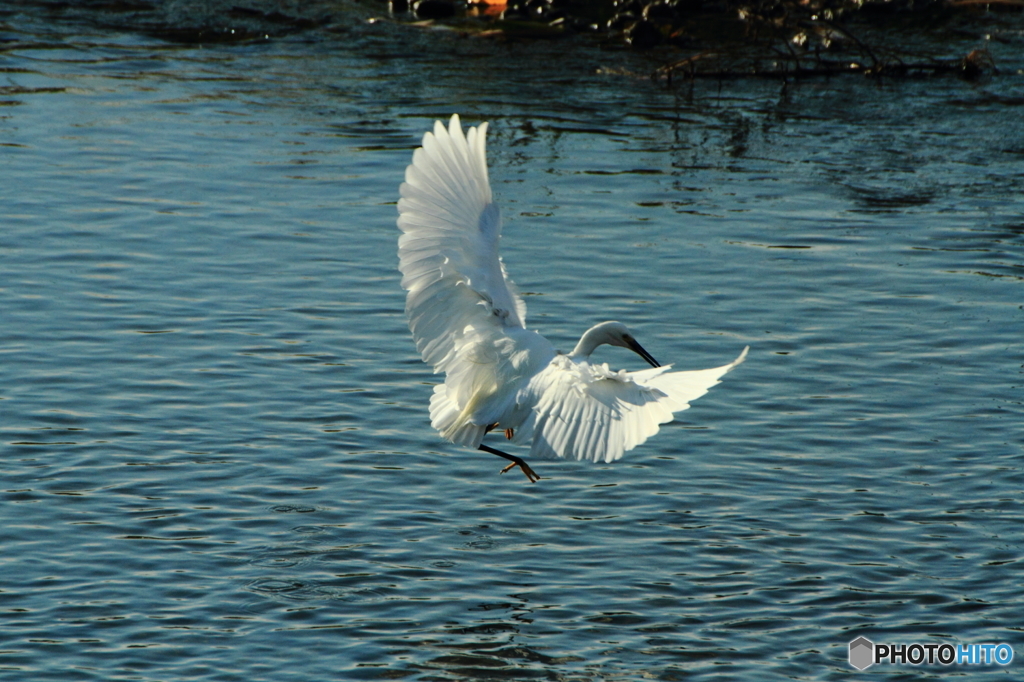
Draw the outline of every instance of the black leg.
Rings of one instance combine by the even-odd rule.
[[[530,482],[537,482],[540,478],[525,461],[518,457],[506,453],[486,445],[480,444],[478,449],[504,458],[513,462],[502,470],[501,474],[518,465]]]

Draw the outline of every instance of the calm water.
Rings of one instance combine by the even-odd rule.
[[[624,57],[587,48],[564,60],[565,44],[516,45],[363,22],[243,45],[174,45],[135,32],[60,21],[32,9],[4,16],[0,129],[0,678],[14,680],[721,680],[848,679],[847,642],[862,634],[877,642],[1009,642],[1018,656],[1008,668],[878,667],[868,674],[889,679],[1020,677],[1024,658],[1024,429],[1024,94],[1019,33],[991,45],[1005,75],[976,85],[949,78],[877,83],[865,80],[706,84],[676,94],[643,80],[599,74],[596,68]],[[749,361],[656,437],[615,465],[535,461],[542,482],[498,474],[502,461],[440,442],[429,426],[425,408],[434,378],[419,360],[405,326],[395,251],[397,185],[423,130],[456,110],[469,123],[491,120],[491,177],[506,217],[504,256],[530,307],[530,323],[567,350],[586,327],[605,318],[625,321],[657,358],[685,369],[722,365],[750,344]],[[600,359],[635,367],[631,353],[605,349]]]

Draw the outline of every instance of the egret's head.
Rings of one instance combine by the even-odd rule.
[[[584,334],[572,355],[577,356],[588,357],[598,345],[605,344],[627,348],[640,355],[643,359],[654,367],[660,367],[659,363],[639,344],[626,326],[620,322],[614,321],[608,321],[594,326]]]
[[[647,362],[654,367],[661,367],[651,354],[646,351],[637,341],[624,324],[617,322],[612,322],[609,331],[610,337],[609,344],[627,348],[638,354]]]

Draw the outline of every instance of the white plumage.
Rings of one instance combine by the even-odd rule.
[[[531,443],[531,456],[611,462],[643,442],[745,358],[747,349],[732,363],[708,370],[677,372],[659,366],[620,322],[605,322],[588,330],[570,355],[560,355],[544,337],[525,328],[526,308],[498,255],[501,226],[499,210],[492,200],[485,155],[486,122],[464,135],[457,115],[452,116],[447,130],[439,120],[415,152],[399,191],[399,259],[410,329],[424,361],[446,375],[445,382],[435,387],[430,403],[431,425],[451,442],[496,453],[520,466],[532,482],[538,477],[523,460],[481,444],[485,432],[501,428],[514,442]],[[591,364],[588,357],[601,344],[621,345],[638,353],[655,368],[634,372],[610,370],[607,364]]]

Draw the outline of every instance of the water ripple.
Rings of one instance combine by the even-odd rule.
[[[1012,76],[985,84],[936,79],[914,83],[695,84],[687,95],[598,73],[608,54],[556,45],[499,44],[368,19],[371,10],[354,3],[351,26],[251,42],[183,45],[156,40],[132,26],[132,11],[98,28],[110,8],[22,6],[7,14],[2,115],[0,394],[0,575],[5,634],[0,670],[21,679],[117,680],[526,679],[593,680],[848,679],[848,641],[1023,642],[1019,622],[1022,507],[1021,292],[1024,264],[1018,115]],[[540,484],[500,476],[494,458],[443,443],[431,432],[426,406],[434,381],[409,341],[395,261],[396,184],[425,125],[456,107],[468,121],[491,119],[491,179],[506,220],[503,258],[528,295],[531,323],[565,350],[590,323],[616,317],[643,331],[646,346],[683,369],[714,365],[750,345],[748,363],[649,442],[615,466],[539,461]],[[899,677],[940,675],[945,668],[883,670]],[[971,679],[1012,675],[1015,669],[976,667]],[[608,362],[630,362],[606,348]]]

